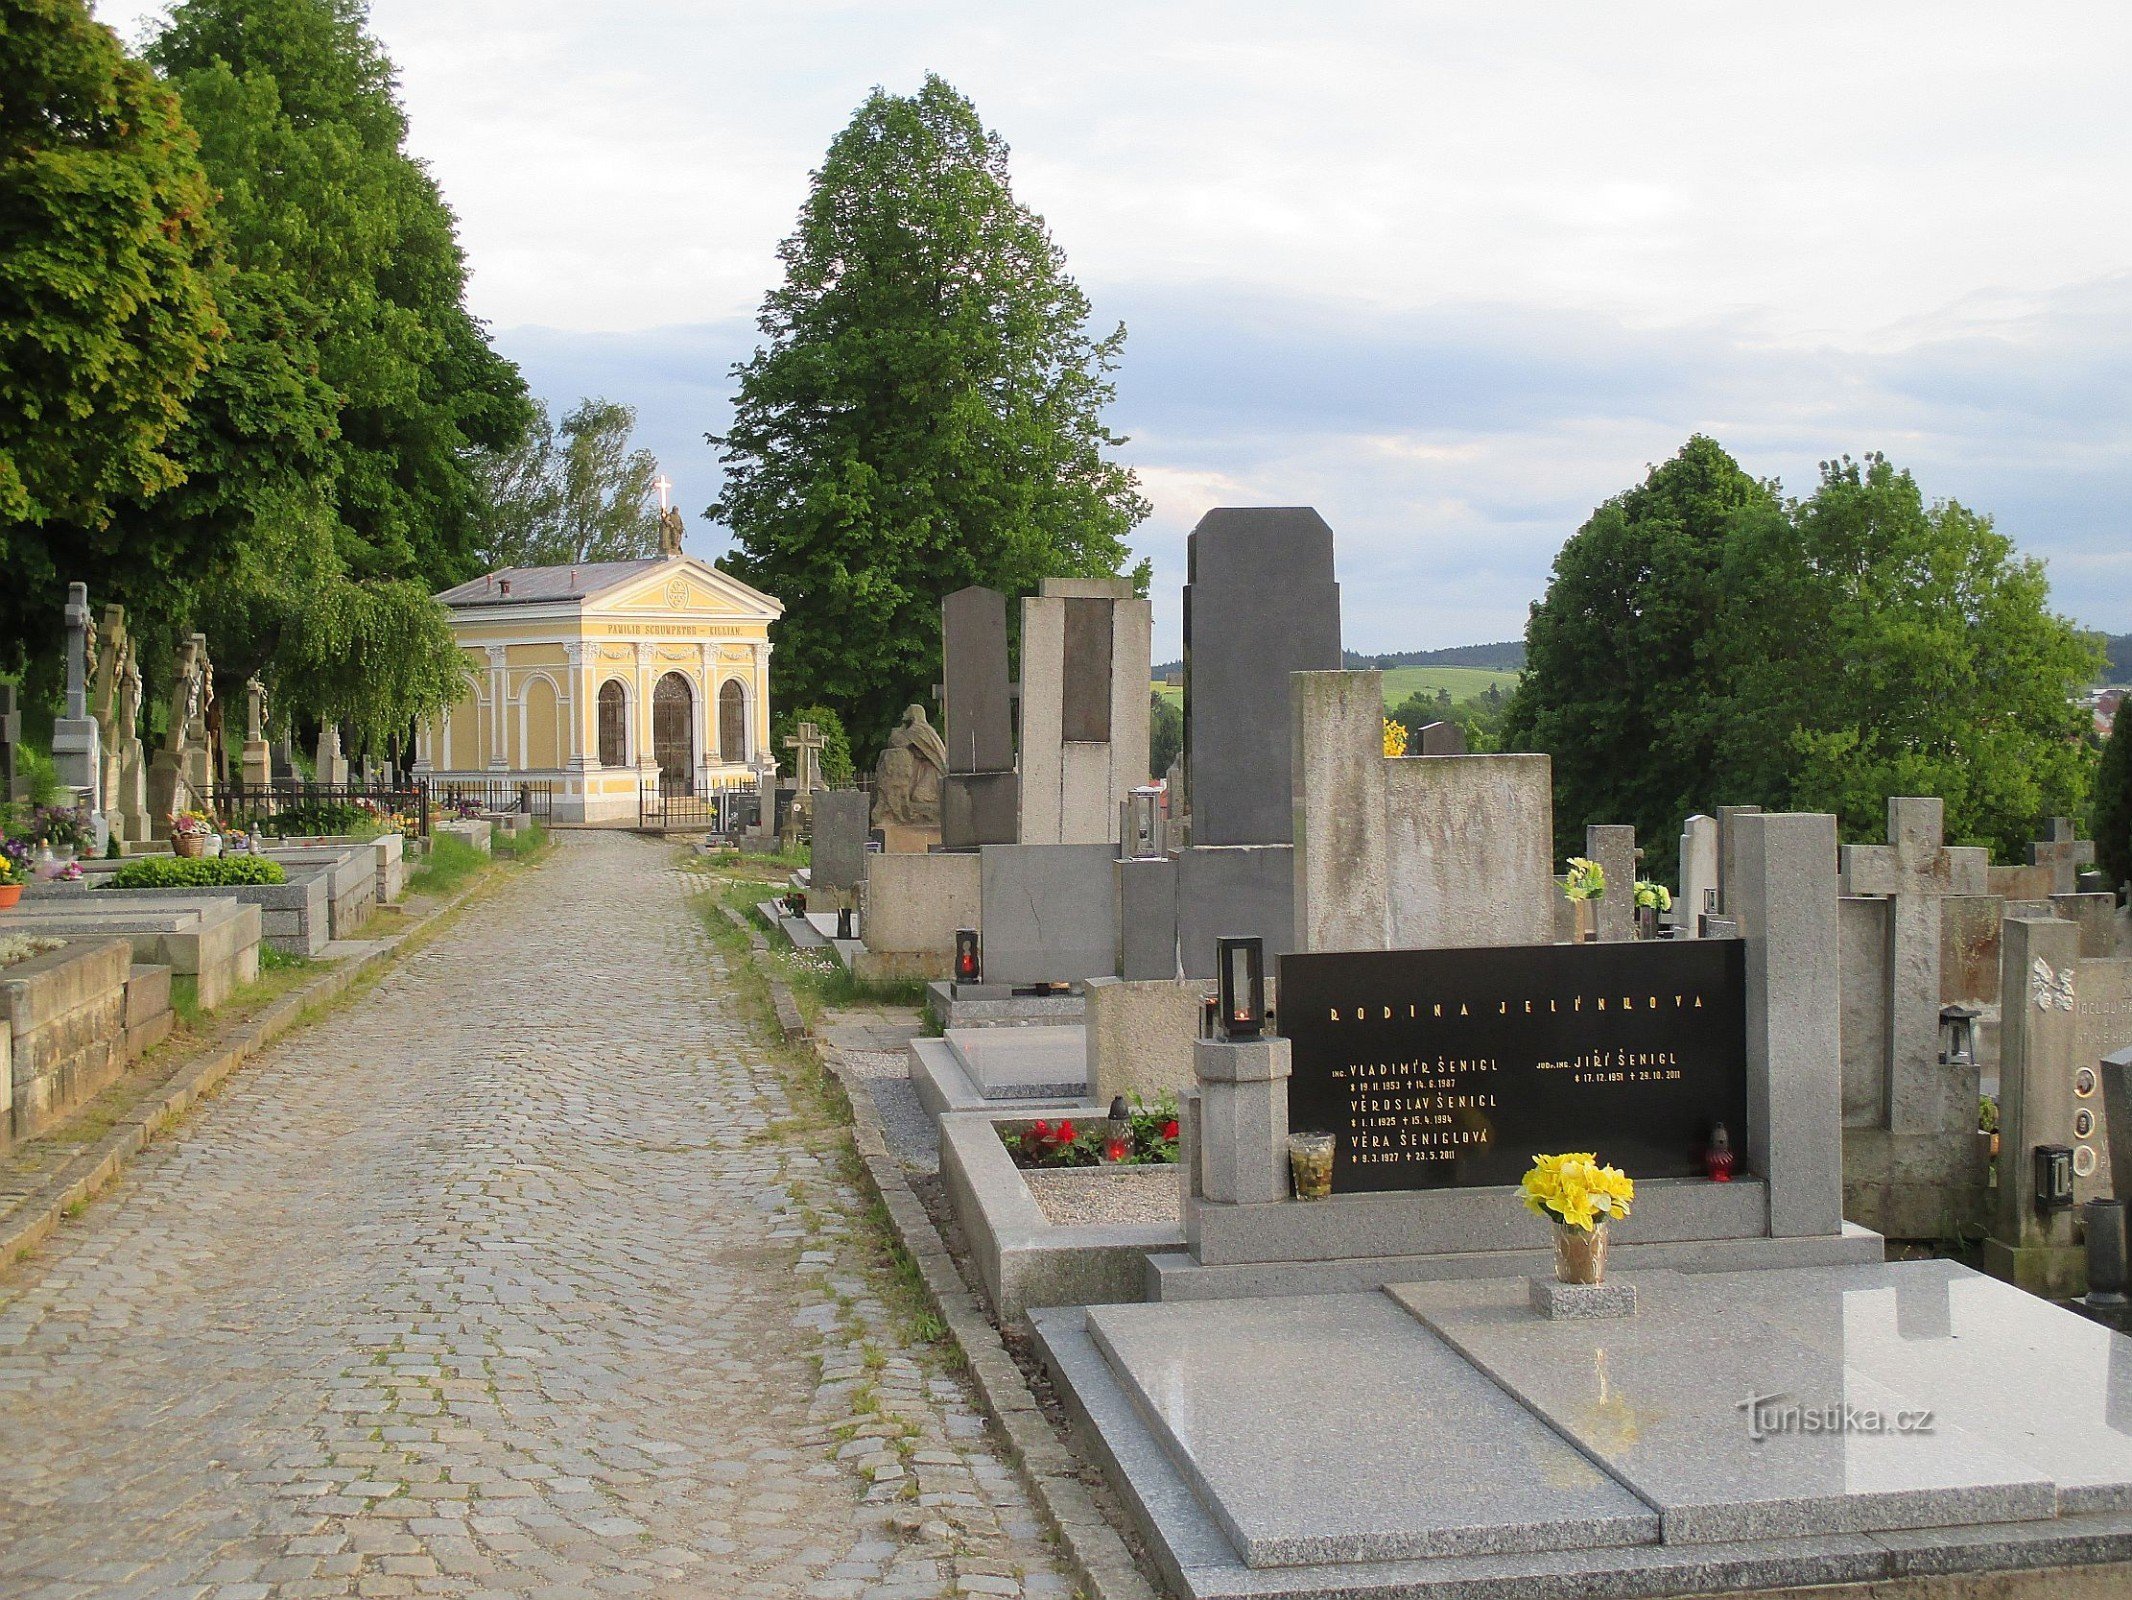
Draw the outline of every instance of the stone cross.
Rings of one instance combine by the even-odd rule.
[[[254,677],[247,680],[246,686],[247,702],[247,742],[263,741],[265,689],[258,678]]]
[[[2052,818],[2047,838],[2031,844],[2029,851],[2031,865],[2051,868],[2053,876],[2052,893],[2068,894],[2078,892],[2078,874],[2081,867],[2093,867],[2096,861],[2096,847],[2092,840],[2077,840],[2074,835],[2074,825],[2068,817]]]
[[[1886,1095],[1890,1131],[1901,1133],[1935,1132],[1974,1123],[1975,1111],[1974,1067],[1966,1084],[1940,1064],[1942,900],[1948,896],[1987,894],[1988,851],[1972,848],[1947,848],[1943,843],[1943,801],[1935,797],[1891,797],[1888,802],[1888,845],[1842,845],[1840,853],[1840,894],[1889,899]]]
[[[78,582],[70,584],[65,610],[66,647],[66,698],[64,716],[75,719],[88,716],[88,681],[90,648],[90,618],[86,585]]]
[[[785,739],[785,747],[797,751],[796,770],[796,787],[800,796],[805,797],[821,786],[819,779],[818,757],[825,744],[817,725],[809,720],[798,723],[794,736]]]
[[[1586,856],[1599,864],[1605,875],[1605,892],[1595,903],[1597,938],[1602,942],[1628,941],[1636,937],[1635,892],[1637,852],[1633,825],[1595,825],[1586,828]]]

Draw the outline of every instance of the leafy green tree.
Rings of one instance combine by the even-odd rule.
[[[1553,758],[1557,855],[1581,853],[1586,823],[1633,823],[1651,876],[1671,875],[1681,820],[1690,813],[1748,797],[1716,793],[1718,741],[1725,722],[1726,691],[1711,650],[1722,597],[1719,578],[1730,523],[1742,510],[1776,508],[1776,488],[1751,478],[1713,439],[1697,434],[1672,459],[1651,469],[1643,483],[1603,503],[1558,553],[1548,591],[1532,609],[1527,632],[1527,668],[1503,715],[1503,749],[1547,751]]]
[[[1047,575],[1115,575],[1128,556],[1124,539],[1149,511],[1132,473],[1105,454],[1124,442],[1102,423],[1125,330],[1090,336],[1090,306],[1041,220],[1012,196],[1005,143],[983,127],[972,104],[935,75],[913,96],[874,91],[830,147],[793,233],[780,248],[786,278],[765,299],[758,322],[766,342],[737,371],[735,420],[720,445],[727,480],[709,515],[728,524],[737,546],[727,568],[787,603],[778,631],[780,672],[794,699],[838,706],[862,751],[878,747],[906,704],[939,679],[938,599],[972,582],[1025,593]]]
[[[2102,658],[2094,639],[2051,612],[2043,564],[2019,557],[1987,518],[1950,501],[1927,504],[1915,480],[1876,454],[1823,464],[1816,493],[1793,506],[1759,508],[1738,521],[1724,568],[1725,603],[1709,645],[1729,690],[1718,764],[1730,788],[1769,806],[1834,812],[1847,839],[1881,838],[1888,795],[1937,795],[1945,800],[1949,837],[1992,846],[2002,860],[2020,860],[2041,818],[2083,809],[2093,760],[2091,718],[2073,697],[2093,680]]]
[[[2094,777],[2089,831],[2096,844],[2097,864],[2104,876],[2104,883],[2114,891],[2132,879],[2132,716],[2121,707],[2101,754]]]
[[[540,406],[525,438],[515,450],[488,453],[482,465],[487,482],[487,532],[480,548],[484,567],[564,565],[633,559],[654,554],[658,548],[657,461],[651,451],[631,446],[636,413],[630,406],[596,398],[584,400],[566,414],[558,431]]]
[[[477,452],[513,446],[531,415],[516,369],[494,353],[463,303],[464,269],[451,215],[426,170],[404,152],[405,119],[393,95],[391,63],[364,30],[365,10],[354,0],[186,0],[149,47],[199,131],[225,254],[215,282],[230,323],[183,422],[175,451],[188,470],[185,484],[131,506],[120,519],[128,549],[162,553],[157,582],[95,582],[96,598],[122,600],[139,620],[150,678],[162,674],[176,632],[205,626],[222,680],[264,673],[283,708],[347,722],[370,744],[459,695],[465,672],[431,592],[476,572],[488,488],[474,467]]]
[[[853,779],[855,767],[847,732],[839,715],[828,706],[810,705],[792,709],[773,719],[772,752],[786,776],[796,775],[796,752],[787,748],[786,740],[794,736],[800,722],[814,722],[823,742],[819,760],[824,781],[831,787],[847,786]]]
[[[1150,773],[1157,782],[1163,778],[1182,749],[1183,741],[1183,719],[1181,707],[1159,694],[1151,694],[1150,721]]]
[[[112,561],[137,579],[156,570],[158,553],[136,549],[109,525],[113,500],[159,493],[180,481],[188,469],[172,437],[223,329],[211,285],[214,249],[209,186],[176,96],[92,18],[86,0],[7,0],[0,14],[0,505],[0,667],[30,666],[32,695],[49,687],[65,582],[98,576],[98,561]]]

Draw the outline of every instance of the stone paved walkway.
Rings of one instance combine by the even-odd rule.
[[[724,961],[703,935],[669,848],[629,837],[562,833],[554,859],[478,903],[367,995],[273,1050],[30,1260],[0,1275],[0,1596],[21,1597],[448,1595],[818,1596],[1061,1595],[1067,1592],[1021,1492],[959,1384],[891,1306],[860,1200],[824,1139],[797,1136],[808,1114],[728,1000]]]

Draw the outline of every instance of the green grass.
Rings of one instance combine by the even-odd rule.
[[[492,847],[497,855],[522,862],[536,858],[548,846],[549,832],[540,822],[533,821],[515,837],[501,832],[496,833]]]
[[[489,857],[465,841],[449,834],[439,833],[433,837],[423,865],[410,876],[408,886],[412,892],[426,894],[445,894],[488,865]]]
[[[1418,692],[1436,693],[1448,689],[1454,701],[1462,701],[1483,694],[1493,685],[1507,695],[1515,686],[1520,675],[1513,672],[1454,666],[1411,666],[1385,670],[1383,687],[1386,706],[1395,706]],[[1153,692],[1181,708],[1183,701],[1182,686],[1154,683]]]

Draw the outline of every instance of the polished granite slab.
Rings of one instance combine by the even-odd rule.
[[[949,1028],[944,1036],[970,1079],[987,1100],[1044,1099],[1078,1099],[1087,1093],[1086,1033],[1080,1025],[1008,1027]]]
[[[2056,1515],[2059,1497],[2048,1468],[2014,1450],[1983,1410],[1942,1413],[1900,1361],[1852,1361],[1845,1340],[1847,1299],[1866,1285],[1886,1283],[1889,1267],[1707,1275],[1654,1272],[1623,1275],[1639,1288],[1639,1315],[1614,1321],[1549,1321],[1530,1311],[1524,1282],[1491,1280],[1394,1286],[1386,1293],[1661,1513],[1668,1544],[1763,1540],[2044,1519]]]
[[[1757,1320],[1840,1355],[1848,1367],[1910,1396],[1942,1419],[2018,1458],[2056,1483],[2062,1511],[2132,1511],[2132,1339],[2006,1284],[1947,1261],[1914,1261],[1877,1266],[1810,1269],[1782,1274],[1716,1274],[1693,1280],[1709,1294],[1751,1307]]]
[[[1091,1307],[1086,1329],[1133,1403],[1249,1568],[1514,1553],[1656,1542],[1660,1518],[1417,1322],[1379,1294],[1283,1300]]]

